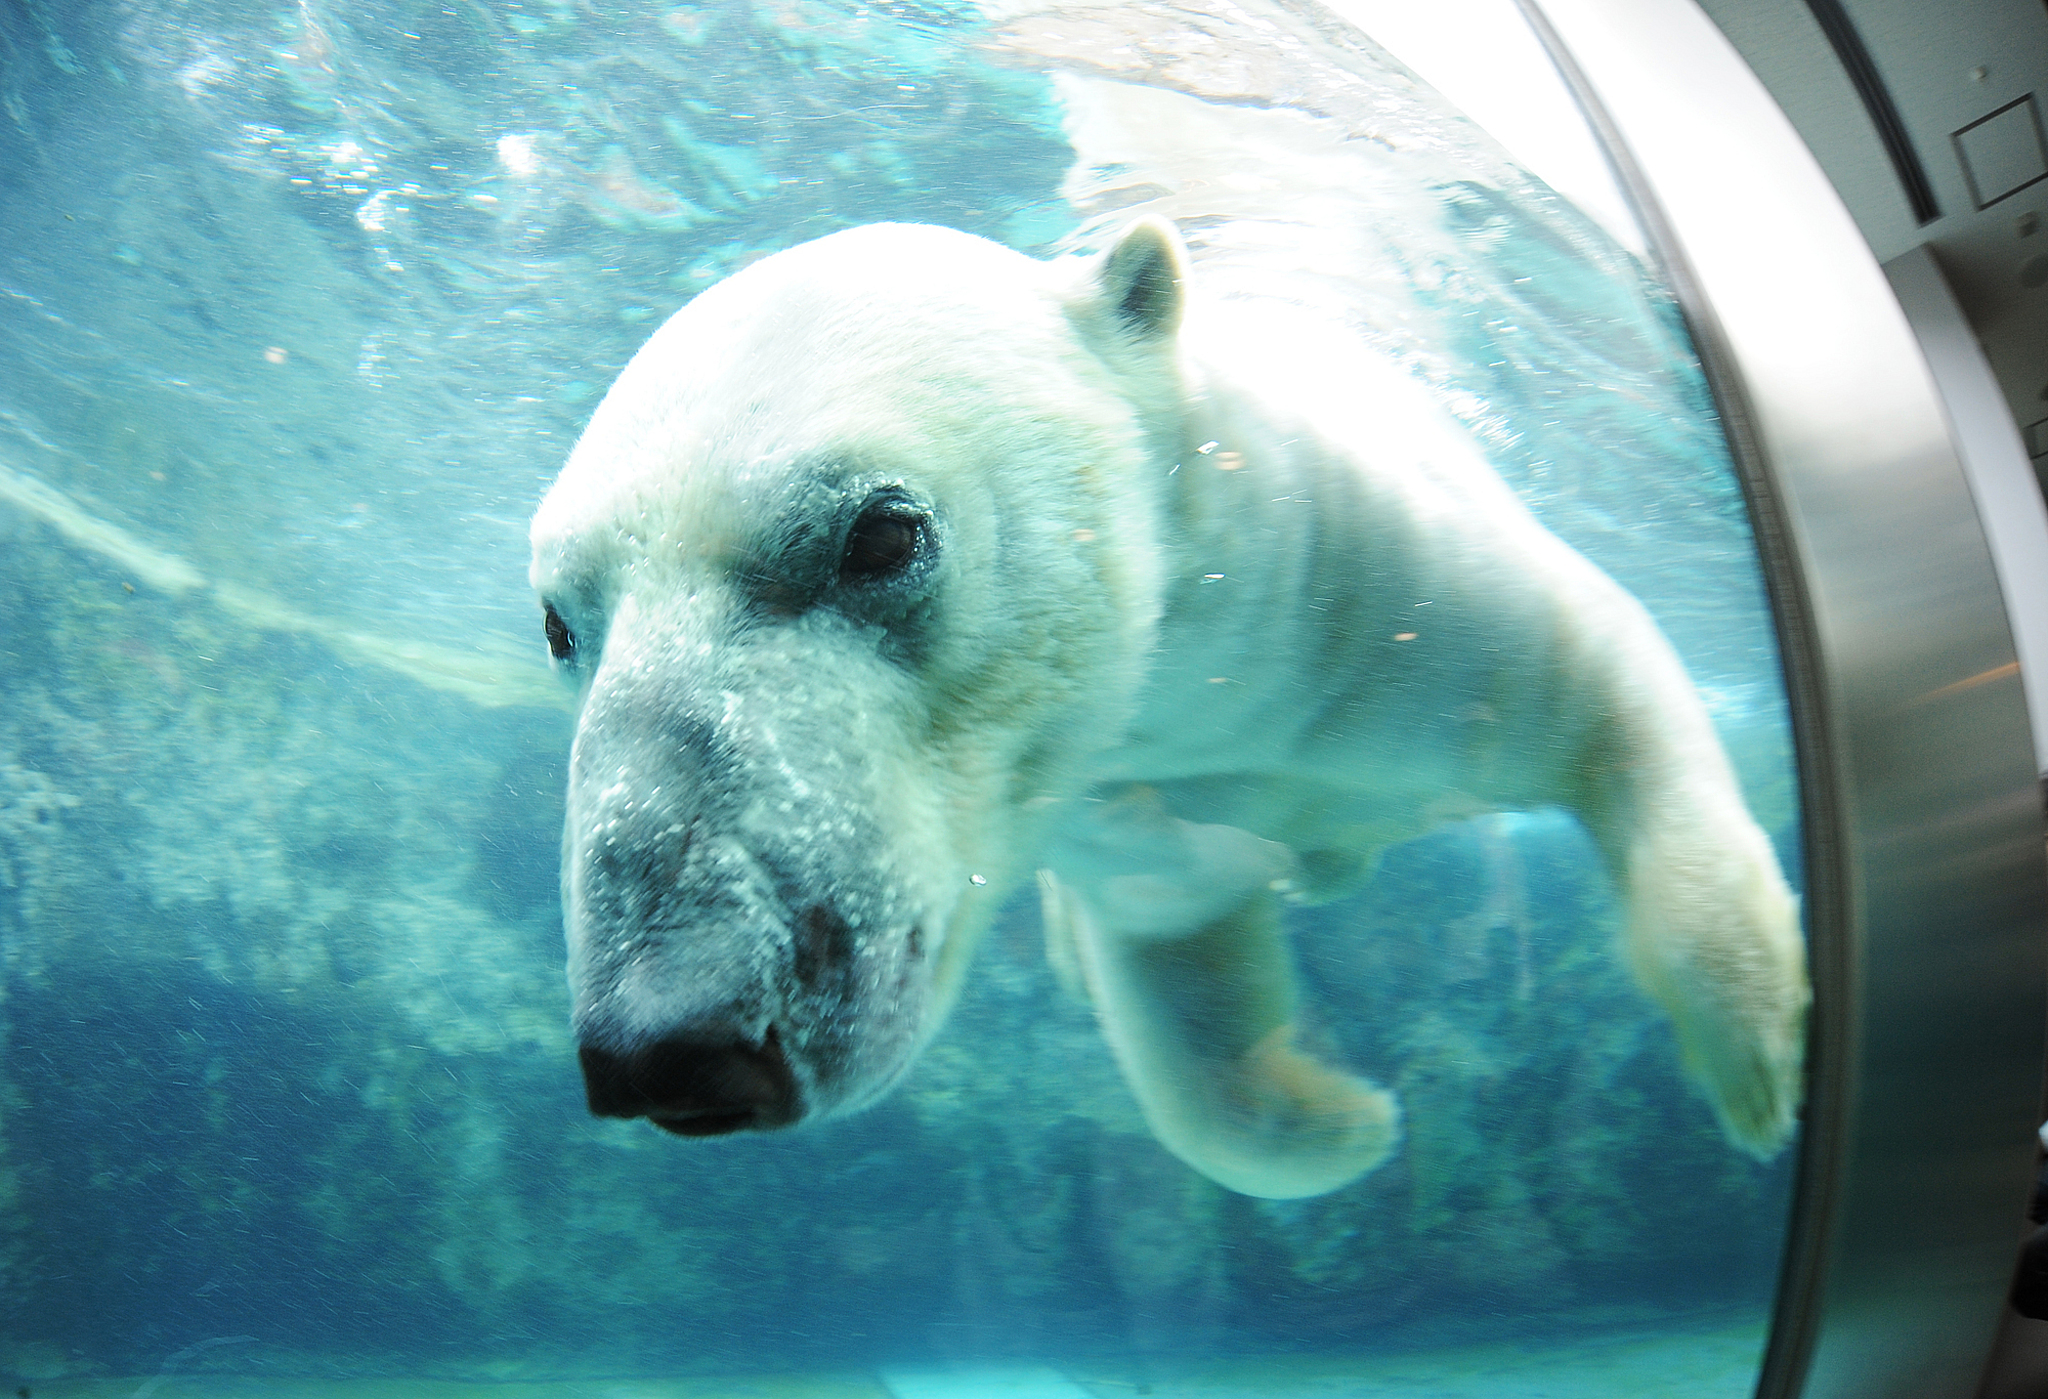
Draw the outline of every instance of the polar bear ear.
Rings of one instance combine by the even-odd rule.
[[[1183,244],[1172,226],[1159,218],[1147,217],[1133,224],[1101,260],[1095,276],[1098,303],[1121,333],[1141,342],[1163,339],[1177,332],[1183,307],[1186,258]]]

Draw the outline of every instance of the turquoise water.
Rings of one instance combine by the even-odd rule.
[[[1572,1395],[1744,1392],[1773,1285],[1790,1169],[1730,1152],[1681,1076],[1666,1028],[1611,955],[1612,901],[1583,832],[1556,812],[1461,821],[1392,852],[1365,894],[1298,915],[1302,967],[1329,1050],[1400,1093],[1408,1136],[1386,1168],[1326,1198],[1277,1204],[1226,1194],[1151,1143],[1091,1022],[1046,970],[1034,906],[1006,915],[949,1027],[884,1105],[801,1134],[694,1144],[586,1115],[567,1020],[555,862],[570,719],[525,582],[525,520],[608,381],[660,319],[700,288],[777,247],[876,218],[947,222],[1046,256],[1150,207],[1179,218],[1207,275],[1325,299],[1442,396],[1546,521],[1650,603],[1706,693],[1762,823],[1796,869],[1797,819],[1776,657],[1738,492],[1677,313],[1640,264],[1361,38],[1290,8],[1119,7],[989,21],[964,7],[817,3],[245,5],[149,2],[0,11],[0,1152],[0,1379],[42,1395],[449,1391],[490,1383],[561,1394],[895,1393],[947,1393]],[[1114,165],[1062,125],[1105,74],[1205,105],[1231,141]],[[1276,163],[1275,110],[1314,118],[1283,190],[1244,191]]]
[[[160,1392],[274,1399],[1111,1399],[1132,1395],[1171,1399],[1526,1399],[1680,1399],[1750,1393],[1763,1339],[1756,1327],[1741,1326],[1716,1329],[1664,1329],[1653,1335],[1610,1331],[1572,1341],[1535,1341],[1383,1355],[1338,1354],[1307,1357],[1155,1361],[1138,1365],[1098,1360],[1063,1368],[1046,1365],[953,1366],[798,1374],[709,1376],[695,1379],[471,1380],[317,1380],[219,1375],[188,1377],[162,1372],[147,1379],[59,1381],[35,1387],[47,1399],[143,1399]]]

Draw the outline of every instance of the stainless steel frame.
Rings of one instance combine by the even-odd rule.
[[[1923,355],[1878,266],[1814,160],[1737,53],[1690,0],[1522,0],[1606,138],[1692,324],[1746,478],[1783,640],[1801,754],[1815,1002],[1798,1198],[1760,1397],[1959,1399],[1974,1392],[2002,1310],[2032,1172],[2048,1004],[2048,885],[2040,795],[2012,637],[1976,507]]]

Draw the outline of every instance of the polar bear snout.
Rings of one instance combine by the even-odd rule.
[[[872,1101],[900,1077],[927,1032],[933,1004],[933,964],[946,909],[919,880],[920,867],[887,839],[897,768],[874,763],[859,727],[872,716],[818,703],[808,674],[831,669],[831,660],[768,627],[736,639],[715,629],[614,628],[585,697],[571,760],[563,852],[564,909],[573,1018],[590,1110],[599,1117],[644,1118],[679,1136],[774,1130],[840,1114]]]
[[[658,1040],[624,1053],[586,1044],[578,1051],[591,1113],[599,1117],[647,1118],[658,1127],[681,1136],[723,1135],[746,1129],[764,1130],[787,1126],[802,1114],[796,1080],[772,1026],[759,1045],[737,1035],[702,1034]]]

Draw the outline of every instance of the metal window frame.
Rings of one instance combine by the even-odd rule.
[[[1808,922],[1815,995],[1799,1183],[1759,1399],[1966,1399],[1975,1392],[2003,1310],[2033,1171],[2048,1009],[2048,879],[2041,797],[2014,647],[1991,556],[1940,393],[1885,277],[1823,173],[1761,84],[1693,0],[1520,0],[1601,134],[1693,329],[1745,480],[1786,657],[1804,800]]]

